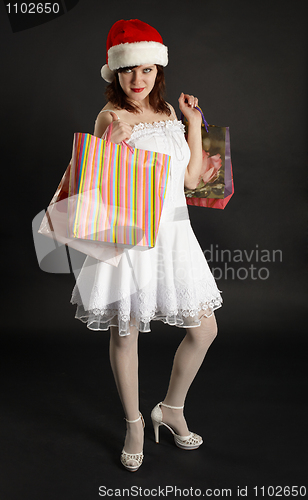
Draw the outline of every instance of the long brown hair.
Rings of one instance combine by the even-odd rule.
[[[124,109],[130,112],[136,113],[140,112],[138,106],[132,103],[124,92],[119,82],[118,72],[119,73],[129,68],[121,68],[115,72],[113,81],[107,86],[105,93],[107,99],[118,109]],[[157,73],[155,83],[153,88],[149,95],[149,101],[150,105],[155,112],[156,113],[164,113],[169,116],[171,115],[171,111],[168,105],[164,99],[165,91],[165,80],[163,68],[161,65],[156,65],[157,69]]]

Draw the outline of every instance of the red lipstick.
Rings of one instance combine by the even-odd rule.
[[[143,91],[145,89],[143,88],[132,88],[131,90],[137,93],[139,93]]]

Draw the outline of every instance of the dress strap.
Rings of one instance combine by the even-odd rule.
[[[119,121],[120,119],[116,112],[112,110],[106,109],[105,110],[101,110],[99,114],[105,112],[113,112],[117,117]]]
[[[172,116],[175,117],[175,121],[178,121],[177,117],[174,111],[170,106],[169,103],[166,103],[170,111]]]

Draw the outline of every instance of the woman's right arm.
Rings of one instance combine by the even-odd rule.
[[[129,139],[131,135],[132,129],[131,125],[118,119],[117,115],[112,111],[107,112],[100,112],[96,120],[94,131],[94,136],[101,138],[109,125],[113,122],[111,136],[110,140],[114,143],[120,143]]]

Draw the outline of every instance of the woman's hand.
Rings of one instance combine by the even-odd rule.
[[[95,122],[94,135],[99,138],[105,137],[106,130],[112,123],[111,139],[110,137],[111,142],[116,143],[120,143],[129,139],[131,135],[132,131],[132,127],[127,123],[119,119],[116,113],[112,111],[107,112],[100,112]]]
[[[112,124],[112,129],[110,139],[111,142],[119,144],[123,141],[126,141],[130,139],[132,131],[132,126],[125,122],[119,119],[115,113],[111,111],[110,110],[110,114],[111,114],[113,119]]]
[[[196,124],[201,125],[201,113],[196,109],[195,109],[198,104],[198,98],[195,97],[191,95],[185,94],[182,92],[179,98],[179,106],[181,111],[189,123],[191,124],[195,122]]]

